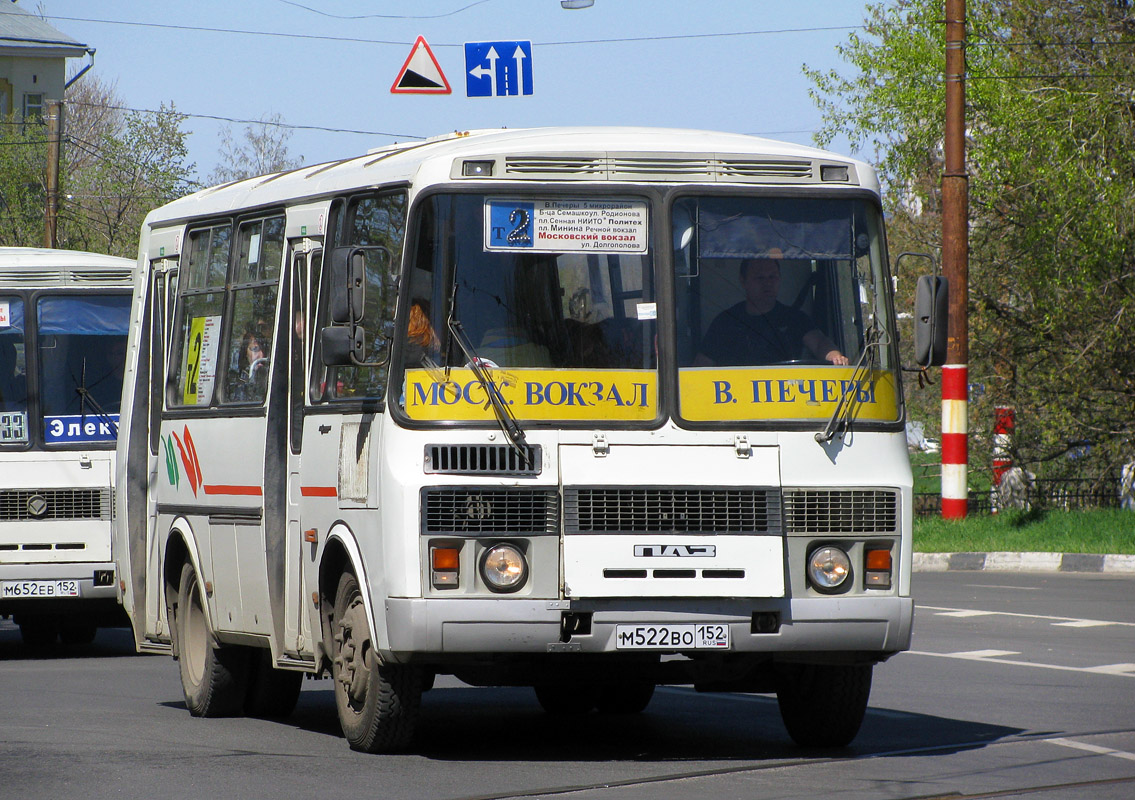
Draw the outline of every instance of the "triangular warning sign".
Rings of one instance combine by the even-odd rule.
[[[391,93],[451,94],[451,88],[427,42],[423,36],[419,36],[390,89]]]

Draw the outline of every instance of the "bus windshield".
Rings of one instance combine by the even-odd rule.
[[[673,205],[675,309],[681,416],[693,421],[744,421],[768,419],[815,419],[829,416],[846,392],[856,401],[858,418],[892,421],[897,418],[893,347],[879,215],[874,205],[859,199],[833,198],[712,196],[682,198]]]
[[[130,305],[130,295],[75,295],[51,294],[40,296],[36,303],[40,398],[46,444],[114,441],[119,413]]]
[[[407,381],[404,404],[411,417],[485,419],[483,392],[469,385],[467,358],[451,333],[454,322],[463,330],[477,358],[499,376],[500,387],[519,419],[654,419],[657,410],[654,283],[645,200],[518,199],[456,194],[432,196],[421,205],[416,253],[410,264],[410,310],[401,353]]]

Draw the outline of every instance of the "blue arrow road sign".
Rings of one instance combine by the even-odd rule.
[[[483,97],[533,94],[531,41],[504,41],[465,43],[465,58],[467,97]]]

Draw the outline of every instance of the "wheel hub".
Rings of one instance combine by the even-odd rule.
[[[373,646],[363,604],[360,599],[355,598],[350,604],[340,621],[337,637],[339,646],[336,658],[337,679],[354,705],[362,704],[365,700],[371,672],[375,665]]]

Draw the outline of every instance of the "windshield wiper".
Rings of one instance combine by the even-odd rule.
[[[815,440],[822,444],[830,443],[838,431],[845,431],[849,430],[852,413],[863,382],[875,364],[874,351],[885,343],[885,333],[878,325],[877,315],[868,334],[865,345],[854,367],[851,380],[844,383],[844,389],[830,419],[823,430],[815,434]]]
[[[491,369],[483,359],[478,356],[459,321],[453,316],[452,305],[447,323],[447,327],[452,337],[466,357],[468,366],[485,389],[488,400],[487,405],[491,405],[502,431],[519,457],[521,464],[529,465],[531,461],[531,449],[527,442],[523,430],[509,408],[491,374]]]
[[[118,424],[102,408],[86,385],[86,358],[82,359],[81,378],[77,381],[72,373],[72,379],[76,384],[76,391],[80,399],[80,412],[81,422],[87,417],[86,406],[89,404],[98,420],[109,427],[116,440],[118,435]]]

